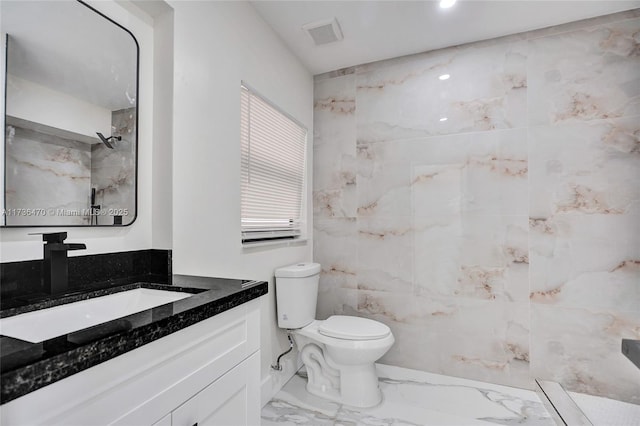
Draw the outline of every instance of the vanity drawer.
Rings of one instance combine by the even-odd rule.
[[[256,352],[247,359],[173,411],[171,415],[171,426],[190,426],[196,424],[200,426],[213,426],[217,425],[238,426],[258,425],[260,421],[260,406],[253,402],[260,399],[259,377],[260,373],[260,352]]]

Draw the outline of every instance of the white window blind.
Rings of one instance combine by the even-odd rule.
[[[306,129],[245,85],[241,85],[241,227],[243,243],[270,240],[299,238],[302,229],[303,197],[305,181],[306,143],[307,133]]]

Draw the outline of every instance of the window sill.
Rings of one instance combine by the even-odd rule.
[[[242,249],[248,251],[254,248],[265,248],[290,247],[297,246],[306,245],[308,241],[306,238],[300,238],[293,240],[276,240],[268,241],[250,242],[242,243]]]

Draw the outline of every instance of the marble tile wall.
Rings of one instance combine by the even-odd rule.
[[[114,225],[114,215],[121,212],[123,225],[132,222],[135,216],[135,179],[136,153],[135,108],[112,111],[112,135],[123,137],[115,143],[115,149],[109,149],[101,143],[88,144],[86,140],[80,141],[57,136],[38,130],[39,124],[27,122],[32,128],[10,124],[6,126],[6,209],[45,209],[47,214],[34,216],[7,214],[6,225],[18,226],[41,225],[91,225],[91,217],[80,213],[89,211],[91,188],[96,188],[96,204],[101,206],[101,213],[96,217],[99,225]],[[79,214],[65,214],[60,211],[76,212]]]
[[[17,226],[42,225],[44,216],[48,225],[79,225],[88,224],[88,216],[50,214],[50,210],[55,211],[62,210],[80,212],[88,207],[89,201],[91,173],[91,152],[88,144],[47,134],[34,130],[11,125],[6,125],[6,193],[6,209],[35,209],[39,212],[43,210],[43,215],[6,214],[6,225]]]
[[[640,404],[640,373],[619,351],[622,337],[640,339],[640,80],[640,10],[584,22],[360,66],[316,77],[314,121],[314,257],[322,266],[318,307],[319,318],[341,313],[370,317],[391,326],[397,343],[381,361],[388,364],[497,383],[531,388],[535,377],[557,381],[572,390]]]

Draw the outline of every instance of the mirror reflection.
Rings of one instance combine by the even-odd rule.
[[[5,121],[3,226],[117,226],[131,224],[136,217],[137,104],[138,46],[129,32],[81,2],[75,1],[2,1],[0,2],[1,30],[5,45],[6,65]]]

